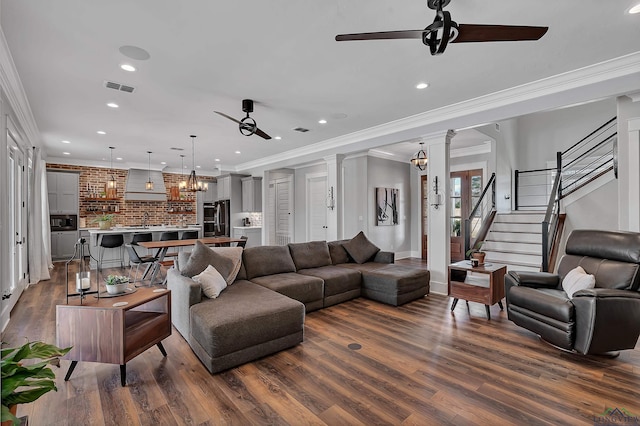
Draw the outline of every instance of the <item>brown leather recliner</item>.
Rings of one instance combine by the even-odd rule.
[[[634,348],[640,333],[640,233],[587,230],[575,230],[568,238],[564,255],[560,261],[557,274],[538,272],[524,272],[510,271],[505,278],[505,289],[508,317],[512,322],[537,334],[544,340],[562,349],[583,354],[603,354],[615,351]],[[595,288],[577,291],[570,300],[562,287],[562,281],[568,272],[579,265],[588,273],[595,275]]]

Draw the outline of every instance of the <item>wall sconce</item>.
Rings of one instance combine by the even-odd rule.
[[[434,201],[435,202],[430,205],[432,206],[437,210],[442,203],[442,196],[439,192],[438,182],[438,178],[436,175],[433,179],[433,183]]]
[[[335,206],[334,189],[332,185],[329,190],[329,194],[327,200],[327,208],[331,210],[334,210]]]

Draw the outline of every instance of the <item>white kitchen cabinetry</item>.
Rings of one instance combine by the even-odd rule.
[[[78,214],[79,175],[76,173],[51,171],[47,171],[47,182],[48,190],[49,210],[51,214]]]
[[[73,256],[76,243],[78,239],[78,231],[62,231],[60,232],[51,232],[51,254],[53,260],[68,260]]]
[[[242,183],[242,212],[261,212],[262,208],[262,177],[247,177],[241,179]]]
[[[262,227],[233,227],[233,238],[240,238],[243,236],[247,236],[247,242],[245,248],[253,247],[262,245]]]
[[[231,198],[231,175],[223,176],[217,178],[217,190],[218,200],[227,200]]]

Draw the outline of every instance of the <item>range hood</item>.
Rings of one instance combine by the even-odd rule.
[[[126,201],[167,201],[166,189],[163,177],[162,172],[153,170],[150,172],[144,169],[129,169],[126,182],[124,197]],[[154,189],[150,191],[146,190],[146,183],[149,178],[149,172],[154,185]]]

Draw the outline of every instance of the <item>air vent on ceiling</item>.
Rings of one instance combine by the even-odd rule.
[[[171,147],[170,150],[180,151],[184,151],[184,149],[182,148],[175,147]]]
[[[295,128],[292,130],[304,133],[309,131],[310,130],[305,128],[299,127]]]
[[[134,87],[115,82],[109,81],[105,81],[104,84],[106,88],[112,89],[129,93],[133,93],[136,89]]]

